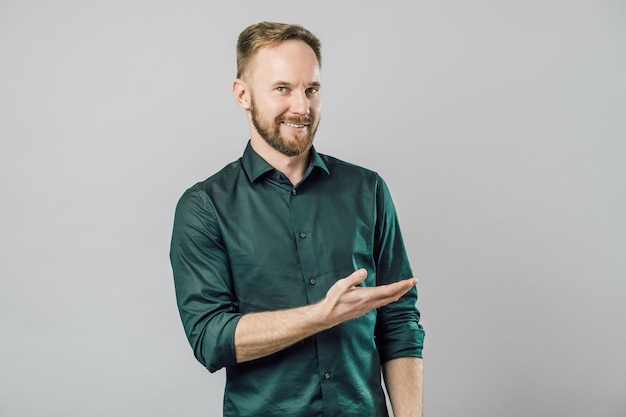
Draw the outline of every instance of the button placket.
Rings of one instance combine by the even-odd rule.
[[[325,285],[322,276],[318,276],[319,270],[317,263],[316,249],[318,244],[314,220],[311,214],[311,207],[313,203],[306,192],[301,192],[294,187],[290,189],[286,195],[289,201],[293,225],[292,233],[297,247],[301,270],[301,283],[304,287],[308,301],[313,304],[323,298],[325,291]],[[330,359],[327,349],[319,349],[317,335],[312,337],[312,343],[316,345],[318,372],[318,377],[327,390],[333,391],[333,382],[332,375],[329,370],[333,367],[332,352]]]

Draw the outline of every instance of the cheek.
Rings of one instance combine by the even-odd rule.
[[[289,111],[289,106],[281,100],[267,100],[263,105],[263,113],[269,117],[274,118],[280,116],[284,114]]]
[[[320,115],[322,106],[321,107],[321,102],[319,102],[315,104],[313,103],[311,103],[310,112],[318,116]]]
[[[321,99],[318,95],[317,97],[311,100],[309,104],[310,110],[313,112],[319,113],[321,112],[322,104]]]
[[[252,100],[257,108],[259,110],[265,113],[269,113],[273,112],[283,106],[284,99],[278,96],[274,95],[270,92],[251,92]]]
[[[284,98],[280,97],[264,97],[261,101],[263,108],[272,113],[282,110],[289,107],[289,103]]]

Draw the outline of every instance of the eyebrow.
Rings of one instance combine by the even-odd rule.
[[[293,87],[293,84],[289,82],[283,81],[277,81],[272,84],[272,88],[276,87],[281,86]],[[309,87],[314,87],[318,88],[321,86],[320,82],[316,81],[309,83]]]

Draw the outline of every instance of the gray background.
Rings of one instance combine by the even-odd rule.
[[[230,95],[235,70],[234,45],[240,29],[259,20],[299,22],[317,33],[324,43],[323,118],[315,146],[322,152],[372,168],[386,178],[396,202],[415,273],[420,279],[420,304],[427,333],[425,404],[426,416],[626,416],[626,220],[625,169],[626,108],[626,4],[622,1],[450,1],[322,2],[240,1],[221,4],[205,1],[0,1],[0,416],[151,416],[220,415],[224,373],[210,374],[195,361],[183,333],[175,304],[168,249],[175,202],[185,189],[241,155],[248,136],[244,115]]]

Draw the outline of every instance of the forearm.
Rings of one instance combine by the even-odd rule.
[[[421,358],[411,357],[401,357],[389,361],[383,364],[383,370],[386,387],[389,395],[395,417],[423,417],[422,407],[423,403],[422,397],[423,389],[423,362]]]
[[[365,279],[368,273],[363,269],[359,269],[349,276],[339,280],[330,288],[324,299],[317,303],[311,305],[285,310],[249,313],[241,317],[235,330],[234,340],[236,357],[238,363],[257,359],[279,351],[305,338],[344,322],[360,316],[373,309],[398,300],[405,293],[417,284],[417,280],[412,278],[385,285],[374,287],[363,287],[359,286]]]
[[[235,350],[238,363],[244,362],[260,358],[282,350],[298,342],[331,326],[320,319],[317,305],[310,305],[286,310],[250,313],[241,317],[235,330]]]

